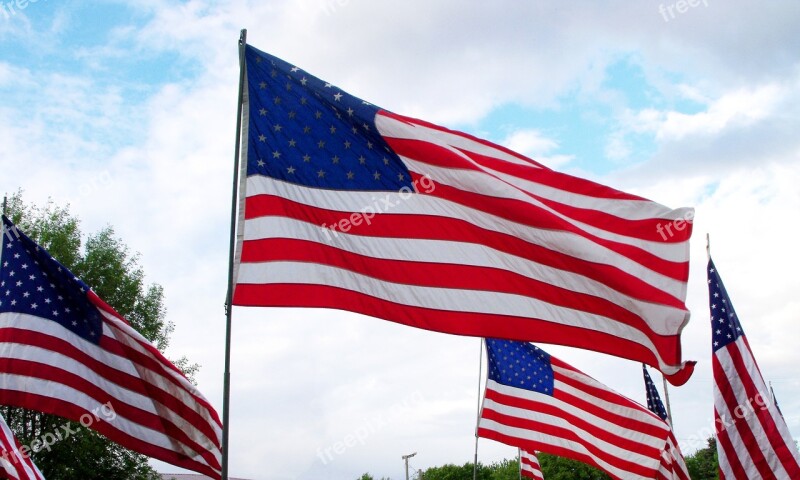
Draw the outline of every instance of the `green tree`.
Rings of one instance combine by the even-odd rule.
[[[124,243],[115,236],[113,229],[109,226],[88,237],[83,248],[79,220],[71,215],[67,207],[58,207],[49,201],[45,206],[25,205],[19,192],[9,199],[7,215],[20,229],[50,252],[53,256],[94,289],[96,293],[127,319],[131,325],[163,351],[167,346],[174,325],[165,319],[162,287],[158,285],[145,285],[143,271],[138,262],[138,255],[132,254]],[[23,445],[33,446],[36,439],[49,432],[56,432],[66,425],[77,433],[31,454],[34,461],[48,480],[150,480],[160,478],[147,462],[147,457],[130,451],[108,440],[100,434],[62,418],[19,408],[5,407],[3,413],[7,421]],[[191,375],[198,368],[183,358],[175,363]]]
[[[425,480],[473,480],[473,462],[468,462],[461,466],[450,464],[446,464],[442,466],[429,468],[422,472],[421,478]],[[477,476],[477,480],[492,480],[491,473],[491,468],[478,463]]]
[[[579,461],[563,457],[548,454],[539,452],[538,456],[543,475],[546,480],[610,480],[611,477],[605,473],[589,465]]]
[[[693,480],[717,480],[719,477],[718,473],[719,469],[719,465],[715,439],[711,436],[707,441],[707,446],[694,452],[692,455],[685,457],[688,473]]]

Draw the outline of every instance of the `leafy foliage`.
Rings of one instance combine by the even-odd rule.
[[[687,468],[691,478],[694,480],[717,480],[719,477],[718,473],[719,469],[719,465],[715,439],[711,436],[707,441],[707,446],[694,452],[692,455],[685,457]]]
[[[19,192],[9,199],[8,217],[25,233],[49,251],[53,256],[94,289],[96,293],[127,319],[131,325],[163,351],[167,346],[174,326],[165,319],[165,313],[163,288],[158,285],[145,286],[143,270],[138,263],[138,255],[131,253],[126,245],[115,236],[113,228],[109,226],[88,237],[83,250],[79,220],[71,215],[67,207],[58,207],[49,201],[45,206],[25,205]],[[161,478],[147,463],[147,457],[125,449],[93,431],[59,417],[12,407],[3,407],[2,413],[22,444],[31,447],[33,460],[49,480],[151,480]],[[183,357],[175,362],[191,374],[198,368]],[[54,440],[44,447],[41,440],[49,435]]]

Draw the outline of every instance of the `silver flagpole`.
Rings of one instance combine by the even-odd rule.
[[[668,384],[665,377],[662,372],[662,379],[665,398],[665,403],[669,425],[672,426],[673,422],[671,412],[670,400],[669,399]]]
[[[231,346],[233,277],[236,241],[236,223],[238,198],[239,168],[242,120],[243,96],[245,73],[245,60],[244,56],[247,30],[242,28],[240,35],[239,44],[239,55],[240,69],[236,129],[236,135],[231,214],[228,283],[225,306],[226,322],[223,398],[223,405],[222,462],[222,480],[228,480],[229,454],[229,447],[230,387],[230,368]]]
[[[481,337],[479,356],[479,369],[478,384],[477,409],[475,435],[474,463],[473,470],[473,480],[477,480],[478,445],[478,428],[482,404],[481,393],[482,361],[484,346],[484,339]]]

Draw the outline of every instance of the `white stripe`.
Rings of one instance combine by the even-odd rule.
[[[7,342],[0,355],[4,358],[24,360],[47,364],[85,379],[96,386],[118,402],[129,405],[170,421],[201,446],[221,458],[213,441],[176,412],[148,397],[132,391],[98,374],[87,365],[55,351],[40,347]],[[1,313],[0,318],[0,328],[14,328],[28,330],[65,341],[78,350],[113,369],[145,380],[150,377],[157,381],[149,382],[173,397],[180,390],[166,388],[164,379],[122,357],[117,356],[91,344],[55,322],[34,316],[15,313]],[[21,383],[5,386],[6,389],[27,391],[27,385],[23,379],[27,377],[10,376],[18,379]],[[155,433],[168,440],[159,440],[160,443],[151,442],[171,450],[175,450],[168,437],[160,432]],[[104,402],[95,401],[86,408],[90,412]],[[184,399],[189,396],[184,393],[177,396],[180,403],[187,404]],[[68,398],[50,393],[45,390],[43,395],[59,398]],[[140,434],[132,433],[125,429],[120,429],[137,438],[144,438]],[[104,334],[108,334],[108,326],[104,324]],[[72,391],[77,391],[71,387],[64,386]],[[186,451],[193,452],[189,447],[185,447]],[[174,438],[172,442],[179,442]]]
[[[496,315],[507,315],[534,319],[596,331],[623,338],[642,345],[656,355],[661,369],[668,372],[677,368],[664,363],[651,340],[641,331],[607,317],[549,304],[522,295],[483,291],[416,286],[390,282],[336,267],[305,262],[278,261],[263,263],[244,263],[240,265],[238,284],[294,284],[323,285],[342,288],[403,305],[452,311]]]
[[[127,434],[142,441],[164,449],[182,454],[200,463],[209,465],[202,456],[189,447],[181,443],[177,439],[169,437],[123,416],[117,412],[114,420],[106,421],[99,416],[93,416],[91,412],[101,406],[97,400],[82,391],[73,388],[65,384],[37,378],[13,374],[0,373],[0,390],[16,391],[54,398],[61,402],[72,404],[88,412],[82,416],[91,417],[92,423],[102,420],[113,429]],[[121,400],[114,399],[122,404]]]
[[[261,194],[274,195],[312,207],[349,213],[373,210],[387,214],[436,216],[451,219],[461,219],[481,228],[513,236],[535,245],[541,245],[552,251],[596,263],[612,265],[638,278],[644,282],[679,299],[685,298],[686,283],[666,277],[643,266],[632,260],[601,247],[587,239],[565,232],[539,229],[511,221],[449,201],[427,195],[408,195],[397,192],[370,192],[336,191],[305,187],[262,176],[252,175],[247,179],[247,191],[249,196]],[[384,198],[394,204],[388,212],[380,210]]]
[[[730,461],[728,459],[724,449],[722,447],[717,436],[716,442],[717,448],[718,459],[719,467],[722,472],[722,477],[726,480],[737,480],[733,472]],[[719,435],[727,435],[724,433],[719,433]]]
[[[287,217],[259,217],[247,221],[245,241],[273,238],[290,238],[320,243],[350,252],[374,258],[405,261],[462,265],[500,269],[540,281],[546,279],[549,284],[569,290],[605,299],[636,314],[658,335],[673,335],[680,327],[683,311],[676,308],[639,300],[612,289],[608,285],[578,274],[544,265],[479,244],[452,241],[361,236],[352,233],[332,232],[328,229],[317,225]]]
[[[730,411],[718,383],[720,380],[716,379],[713,385],[714,401],[715,410],[723,423],[721,424],[717,423],[717,435],[723,435],[727,437],[738,457],[739,462],[747,475],[749,479],[758,479],[762,478],[755,466],[749,448],[745,443],[739,432],[735,423],[726,427],[726,424],[731,423],[734,419],[733,412]],[[724,347],[713,354],[717,356],[723,369],[727,368],[731,368],[731,359]],[[739,390],[734,382],[731,386],[734,391]],[[718,450],[722,452],[721,446]]]
[[[533,192],[537,195],[562,204],[609,213],[623,219],[631,220],[656,219],[660,218],[669,221],[687,218],[687,214],[694,209],[688,208],[673,210],[650,200],[611,199],[580,194],[506,174],[481,165],[481,169],[492,173],[525,191]],[[495,158],[531,168],[532,175],[542,168],[533,163],[523,161],[502,151],[468,139],[456,134],[448,134],[416,124],[411,125],[395,119],[378,115],[376,122],[379,132],[385,137],[425,141],[447,149],[465,158],[459,150],[467,151]],[[563,175],[566,180],[568,175]]]
[[[608,432],[623,438],[627,438],[637,443],[661,450],[665,444],[667,432],[665,427],[661,436],[655,436],[631,429],[631,425],[621,425],[554,397],[523,389],[512,387],[498,383],[493,380],[487,380],[487,387],[501,394],[524,399],[528,401],[556,408],[572,416],[583,419],[588,423]],[[605,406],[609,404],[601,399],[583,391],[573,391],[572,394],[592,404]],[[627,412],[619,411],[615,412],[637,421],[642,421],[641,411],[631,410]],[[516,417],[527,418],[535,418],[525,416],[525,412],[530,411],[507,406],[520,414],[509,414]],[[567,386],[556,381],[554,388],[558,391]],[[586,432],[586,438],[595,438]],[[658,428],[662,425],[654,425]],[[568,422],[564,424],[569,426]]]
[[[771,469],[778,478],[789,478],[785,470],[770,443],[766,432],[758,417],[751,408],[760,408],[754,398],[749,398],[743,384],[749,380],[756,385],[764,385],[762,378],[759,383],[760,375],[755,366],[749,350],[744,343],[744,337],[739,337],[733,344],[715,351],[717,356],[729,383],[736,397],[737,404],[733,411],[727,410],[718,410],[727,412],[730,419],[736,423],[727,429],[734,429],[739,422],[744,421],[754,436],[757,448],[761,451]],[[738,348],[747,372],[748,378],[744,380],[736,369],[728,348]],[[768,406],[770,396],[762,389],[755,394],[760,396]]]
[[[526,161],[510,154],[505,151],[474,140],[454,132],[443,131],[415,123],[409,124],[383,115],[377,114],[374,120],[379,133],[386,138],[421,140],[445,147],[450,146],[487,156],[494,157],[515,164],[535,168],[542,168],[530,161]]]
[[[3,434],[2,443],[3,448],[8,455],[3,455],[0,459],[0,464],[2,464],[6,473],[13,478],[20,480],[31,479],[35,480],[44,478],[30,457],[23,457],[17,443],[16,438],[10,429],[2,416],[0,416],[0,428]],[[19,473],[24,474],[22,478],[17,475]]]
[[[573,441],[569,441],[559,437],[554,437],[546,435],[526,429],[514,427],[502,424],[492,420],[481,418],[479,424],[479,428],[496,432],[514,438],[538,443],[542,445],[566,449],[589,457],[595,460],[602,469],[618,477],[628,479],[632,479],[653,480],[646,477],[637,476],[626,470],[613,466],[598,458],[588,450],[585,446]],[[653,469],[657,470],[657,465],[653,465]]]
[[[497,198],[517,200],[546,211],[572,225],[580,230],[604,239],[641,248],[665,260],[676,262],[686,262],[688,258],[688,242],[672,243],[649,241],[627,236],[580,222],[555,210],[547,205],[527,194],[508,180],[517,178],[507,175],[498,173],[496,177],[487,173],[471,170],[458,170],[436,166],[406,157],[401,157],[411,171],[425,173],[436,183],[448,185],[459,190]],[[607,249],[599,245],[598,248]]]
[[[222,429],[220,424],[213,420],[216,413],[199,390],[181,374],[163,363],[169,361],[160,354],[156,354],[145,348],[141,343],[151,343],[128,324],[101,309],[101,314],[107,319],[104,328],[104,335],[112,338],[151,359],[158,367],[158,372],[142,367],[133,367],[133,374],[164,391],[203,418],[216,434],[217,438],[221,438]],[[115,356],[123,366],[134,363],[125,357]],[[202,403],[196,399],[202,399],[206,404]],[[177,381],[177,385],[169,380]]]
[[[628,400],[620,394],[610,389],[594,379],[573,370],[569,370],[553,365],[553,370],[556,375],[555,388],[560,391],[588,401],[594,405],[613,413],[654,427],[663,431],[663,435],[658,436],[659,441],[653,444],[654,447],[661,448],[668,432],[668,428],[662,420],[644,407],[631,402],[627,405],[611,402],[591,394],[588,390],[574,387],[558,379],[559,375],[573,378],[588,386],[603,390],[617,397],[624,402]]]

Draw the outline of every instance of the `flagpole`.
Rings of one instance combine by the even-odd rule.
[[[478,429],[482,404],[481,397],[482,360],[484,347],[484,339],[481,337],[479,356],[479,369],[478,384],[477,409],[475,435],[474,463],[473,468],[473,480],[477,480],[478,445]]]
[[[522,480],[522,474],[521,455],[521,448],[518,447],[518,468],[519,466],[518,472],[519,476],[519,480]]]
[[[662,372],[662,379],[665,398],[665,402],[667,413],[667,418],[670,426],[674,425],[671,413],[671,409],[669,396],[667,380]]]
[[[231,347],[233,278],[236,242],[236,223],[238,198],[239,168],[242,121],[243,95],[245,72],[244,56],[247,30],[243,28],[240,33],[239,46],[239,60],[240,68],[238,98],[236,128],[236,137],[234,159],[234,168],[232,194],[229,257],[228,282],[225,307],[226,319],[225,358],[224,363],[223,406],[222,459],[222,480],[228,480],[229,454],[229,447],[230,387],[230,367]]]

